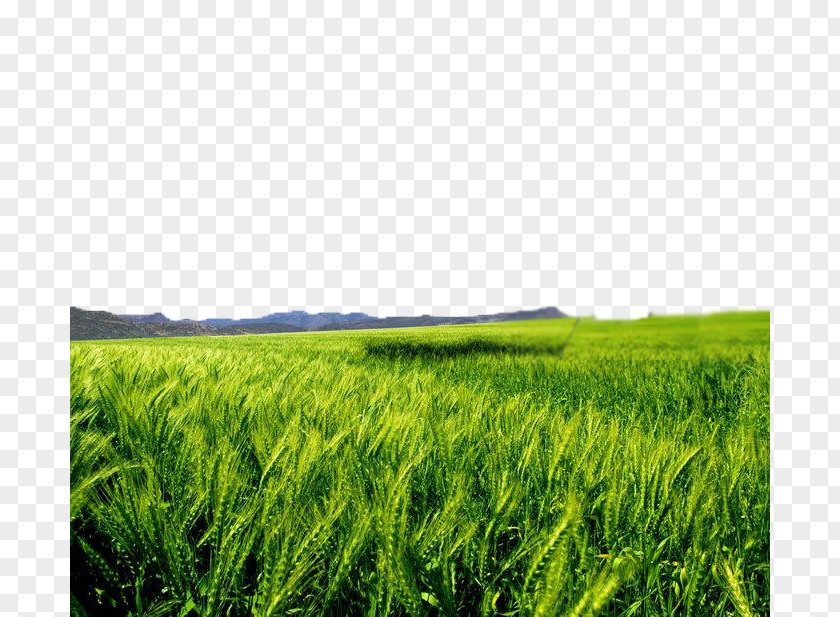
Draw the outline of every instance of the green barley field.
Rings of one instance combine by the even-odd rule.
[[[242,616],[247,615],[611,615],[768,615],[770,600],[769,312],[614,321],[564,319],[468,326],[71,343],[71,608],[74,615]]]

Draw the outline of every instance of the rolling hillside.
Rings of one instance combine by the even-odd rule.
[[[221,318],[198,321],[188,320],[172,320],[158,312],[148,315],[118,315],[104,311],[92,311],[71,307],[71,340],[90,340],[169,337],[261,334],[323,330],[348,330],[473,324],[567,317],[555,307],[486,315],[455,317],[442,317],[427,315],[416,317],[396,317],[378,318],[357,312],[344,314],[331,312],[312,314],[302,311],[275,313],[259,318],[238,320]]]

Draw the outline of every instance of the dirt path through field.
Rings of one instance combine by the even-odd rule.
[[[581,321],[581,317],[577,317],[574,325],[569,333],[569,334],[561,349],[560,354],[560,359],[563,359],[564,353]]]

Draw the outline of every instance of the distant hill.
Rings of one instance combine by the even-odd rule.
[[[333,323],[319,327],[318,330],[337,330],[412,327],[425,326],[477,324],[523,320],[558,318],[568,317],[554,307],[546,307],[538,309],[486,315],[455,317],[440,317],[425,315],[418,317],[391,317],[355,322]]]
[[[217,334],[216,328],[195,322],[190,323],[174,322],[157,313],[166,321],[161,321],[153,316],[154,320],[144,322],[125,318],[105,311],[88,311],[71,306],[70,319],[70,340],[90,340],[186,336],[209,335]]]
[[[248,318],[239,320],[219,318],[207,319],[200,322],[214,327],[249,326],[256,324],[285,324],[308,330],[315,329],[327,324],[335,323],[359,322],[377,319],[364,313],[355,312],[346,314],[331,312],[312,314],[302,311],[293,311],[273,313],[259,318]]]
[[[71,340],[91,340],[162,337],[258,334],[315,330],[341,330],[491,323],[495,322],[566,317],[564,313],[553,307],[487,315],[456,317],[439,317],[433,316],[376,318],[363,313],[323,313],[311,314],[304,311],[271,314],[260,318],[235,320],[222,318],[199,321],[185,320],[171,320],[161,313],[154,313],[150,315],[117,315],[103,311],[88,311],[71,306]]]
[[[292,332],[305,332],[305,328],[282,323],[252,323],[254,324],[234,325],[224,327],[216,328],[217,333],[221,335],[260,334]]]
[[[141,325],[119,317],[111,313],[103,311],[88,311],[71,307],[70,312],[70,340],[108,339],[115,338],[131,338],[147,336],[146,331]]]
[[[116,315],[116,317],[133,322],[138,323],[160,324],[167,323],[172,323],[172,320],[159,312],[148,315]]]

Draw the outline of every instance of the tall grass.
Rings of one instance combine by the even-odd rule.
[[[573,320],[425,329],[77,343],[71,345],[71,441],[72,611],[80,615],[622,615],[761,615],[769,612],[769,315],[752,313],[698,318],[655,318],[631,322],[582,321],[561,357]]]

